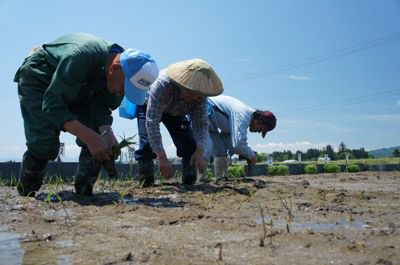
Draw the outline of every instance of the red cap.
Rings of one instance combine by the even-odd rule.
[[[276,118],[272,112],[268,111],[265,111],[261,114],[263,114],[263,122],[264,126],[262,134],[263,139],[269,130],[270,131],[274,129],[276,125]]]

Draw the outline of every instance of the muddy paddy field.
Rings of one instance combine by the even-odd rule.
[[[35,198],[19,197],[15,187],[0,185],[0,264],[366,264],[400,264],[400,171],[390,172],[368,172],[267,177],[263,176],[250,178],[243,182],[230,181],[221,183],[197,184],[192,187],[182,187],[176,179],[151,188],[142,189],[135,181],[97,181],[95,194],[91,197],[75,196],[72,185],[61,183],[44,185]]]

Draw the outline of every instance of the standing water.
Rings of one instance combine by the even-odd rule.
[[[4,227],[0,227],[0,264],[14,265],[15,264],[22,264],[23,254],[24,256],[24,251],[21,247],[19,242],[20,236],[19,234],[11,233],[7,231]]]

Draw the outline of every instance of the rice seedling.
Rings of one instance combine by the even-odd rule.
[[[63,190],[64,185],[64,181],[62,177],[58,174],[54,180],[49,180],[49,182],[48,187],[49,191],[43,201],[50,205],[50,203],[55,201],[60,202],[63,209],[65,213],[66,219],[66,223],[71,225],[72,223],[71,219],[65,206],[62,198],[60,195],[61,190]]]
[[[260,238],[260,247],[264,247],[265,245],[265,240],[267,236],[266,224],[264,214],[263,208],[261,207],[260,203],[257,203],[259,209],[261,214],[261,219],[262,223],[263,233],[261,237]],[[272,241],[272,236],[271,239]],[[271,221],[272,223],[272,220]]]
[[[115,166],[115,161],[121,153],[122,148],[129,148],[136,144],[137,144],[133,139],[137,136],[135,135],[133,136],[129,137],[121,136],[122,140],[112,147],[112,157],[111,159],[106,161],[102,164],[104,168],[107,172],[109,177],[112,178],[117,178],[118,176],[118,172]]]
[[[290,232],[290,224],[293,220],[294,218],[292,202],[289,200],[289,196],[287,196],[281,191],[272,191],[272,195],[273,193],[280,201],[282,205],[286,212],[287,216],[287,220],[286,229],[289,234]]]

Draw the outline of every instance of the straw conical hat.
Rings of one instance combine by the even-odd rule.
[[[220,94],[224,91],[222,82],[213,69],[208,63],[203,60],[199,59],[192,59],[188,60],[182,61],[169,65],[167,69],[167,74],[171,80],[184,88],[197,93],[207,96],[215,96]]]

